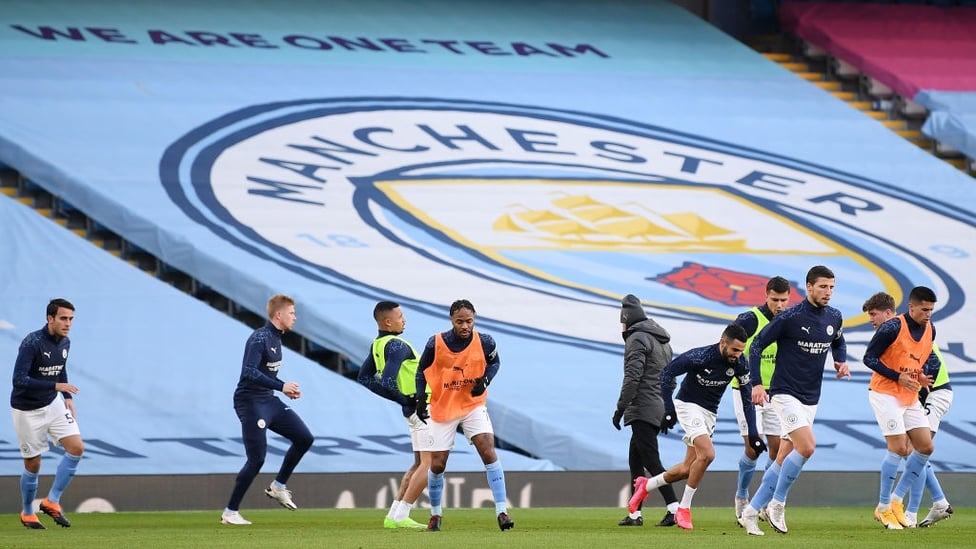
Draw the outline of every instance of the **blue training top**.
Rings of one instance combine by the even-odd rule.
[[[13,387],[10,401],[13,408],[26,411],[39,409],[52,403],[57,395],[55,388],[56,383],[67,383],[66,362],[70,347],[69,337],[57,337],[49,333],[46,324],[42,329],[29,333],[21,343],[16,360],[12,377]],[[62,393],[66,399],[72,398],[71,393]]]
[[[275,390],[282,391],[284,382],[278,379],[277,373],[281,366],[282,358],[282,337],[284,332],[278,329],[269,321],[262,327],[255,330],[246,341],[240,378],[234,394],[235,401],[242,398],[257,399],[272,397]]]
[[[757,434],[754,409],[752,401],[752,388],[750,372],[744,355],[740,355],[733,363],[721,355],[718,342],[708,346],[691,349],[673,359],[661,372],[662,397],[667,411],[675,410],[672,395],[674,390],[676,377],[687,373],[675,398],[684,402],[693,403],[716,414],[727,385],[736,377],[740,383],[739,391],[747,421],[749,434],[753,437]]]
[[[792,395],[805,405],[816,405],[819,401],[824,373],[825,355],[830,348],[834,362],[846,362],[846,344],[842,328],[843,318],[839,310],[830,306],[818,307],[806,300],[789,308],[773,318],[756,336],[750,348],[749,363],[753,379],[761,384],[760,359],[763,349],[773,342],[777,343],[776,366],[769,384],[769,395],[784,394]]]

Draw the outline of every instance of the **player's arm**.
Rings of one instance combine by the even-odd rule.
[[[676,378],[688,372],[692,364],[686,352],[673,359],[667,366],[662,369],[660,376],[661,384],[661,393],[666,412],[674,410],[673,395],[676,385]]]
[[[415,379],[416,391],[416,395],[422,395],[426,394],[427,385],[426,378],[424,374],[426,369],[432,365],[434,359],[435,349],[435,344],[436,336],[431,336],[427,342],[420,358]]]
[[[750,346],[748,359],[748,363],[750,370],[750,377],[754,382],[756,387],[762,387],[766,380],[762,380],[761,369],[761,362],[762,352],[771,344],[779,339],[784,323],[782,314],[775,317],[761,330],[756,335]]]
[[[245,345],[245,351],[242,363],[242,377],[247,380],[268,389],[283,391],[285,382],[281,380],[269,377],[259,370],[259,366],[264,359],[265,341],[262,339],[251,336],[247,341]]]
[[[886,321],[882,324],[874,334],[869,342],[862,359],[863,364],[873,371],[887,378],[897,382],[899,379],[900,373],[882,362],[880,357],[896,339],[900,331],[901,323],[897,318]]]
[[[755,311],[749,310],[738,315],[734,322],[736,324],[740,325],[746,331],[747,339],[752,337],[755,333],[758,327],[758,319]]]
[[[941,368],[943,365],[935,351],[935,329],[932,325],[933,348],[923,366],[922,372],[925,379],[920,379],[923,389],[929,388],[937,377]]]
[[[30,370],[38,351],[33,341],[26,339],[20,345],[13,372],[12,381],[14,387],[33,389],[53,389],[57,390],[57,382],[49,380],[34,378],[30,376]]]
[[[836,377],[839,379],[846,377],[849,381],[851,378],[850,370],[847,364],[847,350],[846,339],[843,332],[842,319],[838,313],[835,337],[831,343],[831,352],[833,359],[836,372]]]
[[[748,435],[750,439],[758,438],[758,433],[756,420],[755,409],[752,398],[752,390],[751,373],[744,359],[738,361],[738,372],[737,379],[739,383],[739,393],[743,406],[743,411],[746,418],[747,424]]]
[[[390,362],[388,361],[382,378],[376,375],[376,364],[371,352],[361,366],[357,377],[357,381],[372,392],[384,398],[403,405],[405,398],[399,391],[395,389],[395,377],[393,382],[394,388],[392,391],[383,380],[386,376],[391,368]]]
[[[497,351],[497,346],[492,336],[485,334],[479,333],[486,362],[485,379],[486,377],[486,386],[491,383],[500,368],[500,358]]]

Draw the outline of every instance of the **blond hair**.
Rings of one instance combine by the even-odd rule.
[[[267,307],[267,312],[269,320],[274,318],[275,313],[289,306],[293,306],[295,303],[295,299],[283,294],[275,294],[268,300]]]

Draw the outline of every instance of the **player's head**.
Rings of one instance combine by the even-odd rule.
[[[475,309],[472,303],[464,298],[453,302],[450,307],[450,317],[454,333],[458,337],[462,339],[466,339],[472,336],[475,319]]]
[[[881,324],[895,316],[895,300],[891,295],[885,292],[878,292],[866,300],[862,306],[862,311],[868,314],[870,323],[877,330]]]
[[[748,337],[744,328],[738,324],[732,323],[725,328],[719,343],[719,349],[721,354],[728,362],[733,363],[741,356],[744,351]]]
[[[909,316],[915,321],[920,324],[928,323],[931,318],[937,298],[933,290],[927,287],[921,286],[916,286],[910,291],[908,303],[909,307],[908,312]]]
[[[47,328],[49,333],[54,336],[63,337],[68,336],[73,321],[75,308],[68,300],[61,298],[54,298],[48,304],[46,310]]]
[[[297,319],[295,311],[295,302],[293,298],[282,294],[276,294],[271,297],[267,304],[267,312],[269,321],[278,329],[284,331],[288,331],[292,329]]]
[[[403,332],[405,328],[405,318],[399,304],[391,301],[380,301],[375,306],[373,312],[373,317],[377,324],[378,329],[384,331],[398,334]]]
[[[766,286],[766,306],[772,312],[774,316],[785,310],[789,304],[791,288],[788,280],[780,276],[776,276],[769,279]]]
[[[621,299],[620,321],[624,331],[635,323],[648,319],[642,305],[641,300],[633,294],[629,294]]]
[[[819,265],[811,268],[807,273],[806,280],[807,300],[813,305],[817,307],[824,307],[828,305],[834,289],[834,273],[826,266]]]

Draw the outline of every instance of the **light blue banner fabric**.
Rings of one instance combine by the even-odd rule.
[[[136,9],[125,3],[6,2],[0,33],[0,159],[115,231],[254,311],[274,292],[290,293],[301,303],[299,333],[360,362],[376,329],[370,312],[378,299],[400,301],[408,318],[406,335],[419,349],[433,333],[449,329],[448,306],[456,299],[470,299],[478,309],[477,328],[496,337],[502,365],[488,397],[498,437],[562,468],[580,470],[627,469],[627,434],[610,426],[623,372],[618,299],[632,292],[672,335],[676,352],[713,343],[736,314],[761,303],[766,279],[786,275],[801,296],[808,267],[825,263],[838,275],[832,304],[844,312],[854,381],[826,381],[816,424],[821,448],[807,469],[872,470],[884,447],[867,398],[868,370],[857,362],[872,332],[860,304],[875,291],[887,290],[904,311],[911,286],[930,285],[940,297],[934,320],[958,395],[937,441],[939,467],[963,471],[974,440],[964,419],[973,415],[971,329],[976,319],[966,296],[974,263],[976,201],[969,178],[676,6],[663,2],[423,2],[407,4],[390,1],[171,4]],[[716,469],[734,470],[741,451],[727,396],[720,410]],[[350,416],[371,418],[369,399],[351,390],[316,394],[315,405],[339,399]],[[160,302],[153,314],[171,324],[214,314],[203,306],[185,311]],[[666,464],[682,460],[685,447],[671,434],[661,442]],[[114,321],[128,312],[110,302],[87,307]],[[220,341],[236,353],[239,333]],[[215,376],[228,391],[232,375]],[[3,297],[23,291],[7,285]]]
[[[8,380],[23,336],[44,326],[47,300],[64,296],[76,306],[68,364],[69,381],[80,388],[75,403],[87,452],[80,473],[94,475],[234,473],[245,461],[239,422],[233,410],[232,395],[240,374],[244,343],[252,330],[105,252],[5,196],[0,199],[0,262],[9,267],[0,270],[3,298],[0,308],[0,350]],[[364,388],[286,349],[280,377],[300,384],[304,396],[294,401],[281,397],[300,414],[317,440],[296,470],[300,472],[404,471],[413,461],[408,430],[398,406],[373,395]],[[23,468],[14,427],[9,420],[0,422],[0,475],[18,475]],[[479,471],[484,467],[476,452],[459,434],[450,462],[455,470]],[[500,459],[512,470],[553,470],[553,463],[502,451]],[[276,470],[289,443],[271,432],[265,472]],[[51,474],[58,453],[45,453],[46,470]],[[307,307],[300,302],[296,308],[300,318]]]
[[[942,143],[951,147],[961,152],[971,159],[976,158],[976,92],[958,92],[927,90],[923,90],[913,99],[918,103],[926,107],[930,112],[922,128],[923,133]]]

